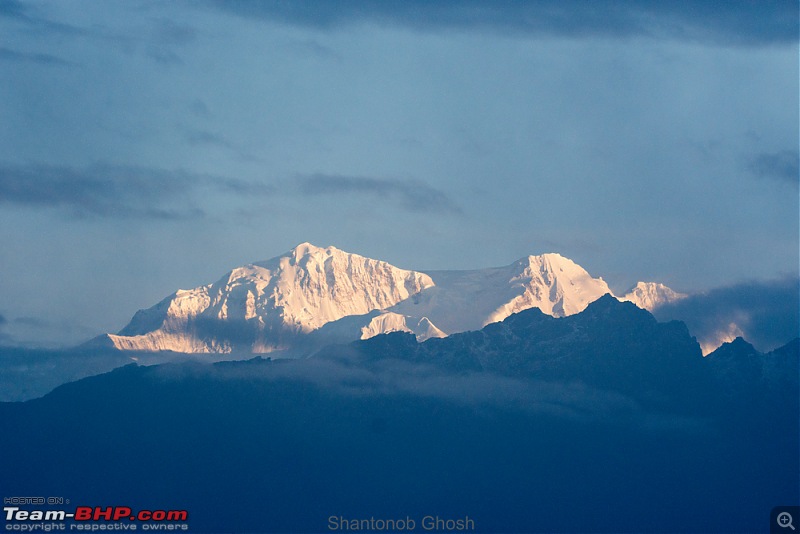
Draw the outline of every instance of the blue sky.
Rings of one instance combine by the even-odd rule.
[[[7,342],[53,344],[77,342],[105,331],[118,331],[137,309],[150,306],[174,290],[211,282],[234,266],[275,256],[304,241],[333,246],[417,270],[502,266],[530,253],[561,252],[620,291],[640,280],[655,280],[685,292],[798,277],[798,8],[796,2],[513,2],[167,2],[143,0],[124,2],[0,2],[0,328]]]

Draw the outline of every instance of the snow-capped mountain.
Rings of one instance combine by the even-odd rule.
[[[151,308],[137,312],[130,323],[118,335],[108,334],[108,339],[116,348],[128,350],[169,350],[181,352],[230,352],[238,349],[256,352],[267,352],[284,347],[292,335],[309,333],[327,323],[351,315],[361,315],[377,309],[386,309],[434,284],[427,274],[400,269],[387,263],[344,252],[333,247],[321,248],[304,242],[285,254],[269,260],[233,269],[215,283],[188,290],[180,290]]]
[[[641,308],[652,311],[661,305],[679,300],[689,296],[685,294],[676,292],[663,284],[652,282],[638,282],[630,291],[623,296],[618,298],[619,300],[632,302]]]
[[[165,350],[193,353],[266,352],[294,347],[305,334],[314,333],[317,342],[365,339],[386,332],[403,331],[415,334],[420,341],[481,328],[523,310],[534,307],[551,316],[560,317],[579,313],[591,303],[611,291],[603,278],[595,278],[573,261],[553,253],[525,257],[505,267],[476,270],[419,272],[400,269],[385,262],[345,252],[333,247],[321,248],[305,242],[281,256],[233,269],[216,282],[189,290],[179,290],[151,308],[137,312],[129,324],[117,334],[107,334],[94,342],[124,350],[154,351]],[[661,284],[639,283],[633,291],[622,298],[648,309],[682,296]]]
[[[461,271],[430,271],[435,285],[393,307],[391,311],[411,317],[426,318],[447,334],[479,329],[490,323],[501,321],[512,314],[535,306],[548,315],[559,317],[580,313],[590,303],[611,291],[602,278],[594,278],[581,267],[570,260],[559,255],[550,253],[537,256],[529,256],[504,267]]]

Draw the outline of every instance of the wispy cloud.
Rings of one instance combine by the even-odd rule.
[[[341,59],[340,55],[331,48],[322,44],[316,40],[312,39],[304,39],[302,40],[289,40],[284,46],[286,50],[301,55],[315,57],[321,59],[330,59],[337,60]]]
[[[185,63],[179,55],[169,48],[160,46],[148,45],[146,49],[146,56],[163,65],[181,65]]]
[[[414,212],[442,213],[453,214],[461,213],[461,209],[453,202],[445,192],[434,188],[422,182],[414,180],[392,180],[363,177],[321,174],[297,177],[297,184],[302,195],[309,196],[340,195],[366,195],[395,202],[403,209]]]
[[[229,149],[233,149],[234,145],[223,136],[215,133],[203,130],[192,130],[185,133],[185,140],[192,146],[205,145],[211,145]]]
[[[145,30],[134,33],[120,33],[99,25],[95,25],[84,27],[55,20],[47,16],[46,10],[30,3],[23,3],[16,0],[2,0],[0,4],[0,17],[17,22],[22,25],[28,33],[46,36],[57,35],[74,38],[84,38],[112,45],[128,52],[139,49],[146,56],[163,65],[180,65],[184,63],[179,50],[197,41],[198,33],[195,28],[181,21],[177,21],[167,18],[151,18]],[[41,63],[68,63],[51,54],[28,54],[6,49],[5,59],[37,61]]]
[[[792,184],[796,186],[800,183],[800,153],[796,150],[785,150],[773,153],[762,153],[753,158],[750,163],[749,168],[754,174],[760,177],[774,179],[783,182]]]
[[[182,219],[203,217],[206,213],[196,205],[196,198],[204,193],[224,193],[245,197],[270,195],[272,190],[271,186],[230,178],[201,174],[180,170],[169,170],[140,167],[99,164],[84,168],[60,166],[31,165],[27,166],[0,165],[0,202],[34,207],[67,209],[76,216],[82,216],[160,219]]]
[[[25,24],[30,31],[38,33],[55,33],[63,35],[82,36],[92,35],[94,31],[81,28],[72,25],[54,21],[40,14],[39,8],[31,3],[24,3],[17,0],[3,0],[0,4],[0,16],[12,20]]]
[[[202,146],[207,146],[221,148],[229,151],[244,161],[259,161],[259,158],[248,152],[242,147],[231,141],[226,137],[220,134],[205,130],[197,129],[190,129],[185,132],[184,137],[187,143],[193,147]]]
[[[6,61],[25,62],[36,63],[44,65],[60,65],[62,66],[71,65],[72,63],[51,54],[22,52],[3,47],[0,47],[0,61]]]
[[[208,0],[208,4],[237,15],[326,30],[362,23],[405,27],[419,31],[462,30],[490,31],[508,35],[539,36],[557,35],[576,38],[601,36],[623,38],[641,36],[730,45],[765,45],[796,42],[798,38],[798,7],[796,2],[731,0],[726,2],[710,2],[699,0],[684,2],[663,2],[659,1],[619,2],[608,0],[565,2],[558,0],[541,0],[534,2],[503,0],[488,2],[480,0],[445,0],[434,2],[423,0],[356,0],[293,2],[274,0],[255,2],[244,0]]]
[[[147,56],[164,65],[179,65],[184,63],[177,50],[193,43],[197,40],[198,33],[196,29],[182,22],[177,22],[167,18],[158,18],[150,21],[151,25],[146,47]]]
[[[162,44],[179,45],[184,45],[192,43],[196,41],[198,37],[198,33],[195,28],[185,23],[172,20],[168,18],[159,18],[153,20],[153,26],[152,33],[154,40]]]
[[[62,347],[66,344],[79,342],[99,334],[96,330],[81,323],[73,318],[65,318],[51,317],[45,318],[26,316],[7,318],[4,322],[0,322],[0,343],[17,347]]]
[[[37,328],[49,328],[53,326],[51,322],[36,317],[32,317],[22,316],[14,319],[14,323],[30,327]]]

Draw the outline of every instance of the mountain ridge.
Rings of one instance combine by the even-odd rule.
[[[412,332],[421,340],[481,328],[525,309],[538,308],[555,317],[572,315],[585,309],[589,303],[612,291],[601,277],[593,277],[575,262],[556,253],[526,256],[507,266],[476,270],[423,272],[401,269],[385,262],[346,252],[334,247],[318,247],[306,242],[276,257],[234,268],[215,282],[190,289],[176,291],[152,307],[137,311],[130,322],[116,334],[107,334],[92,340],[90,344],[126,351],[171,351],[189,353],[265,353],[293,348],[302,343],[299,339],[313,333],[324,339],[328,331],[336,330],[336,338],[361,339],[392,331]],[[632,291],[620,297],[648,310],[682,296],[662,284],[640,282]]]
[[[576,314],[556,318],[532,307],[482,329],[419,342],[413,334],[395,332],[328,348],[313,357],[290,360],[263,358],[212,364],[190,359],[174,364],[124,366],[109,373],[62,385],[38,400],[0,404],[0,423],[14,431],[0,433],[0,449],[13,459],[2,473],[17,495],[35,494],[41,486],[58,488],[80,503],[119,501],[139,509],[159,509],[165,505],[189,510],[192,532],[318,532],[332,512],[348,517],[421,517],[430,513],[473,515],[486,532],[598,532],[762,532],[771,506],[798,499],[798,340],[768,355],[756,355],[744,341],[735,341],[705,359],[683,322],[659,322],[650,312],[605,295]]]

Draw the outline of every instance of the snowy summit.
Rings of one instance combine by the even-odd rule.
[[[164,350],[189,353],[268,352],[290,348],[308,334],[336,334],[339,339],[365,339],[385,332],[402,331],[413,333],[421,340],[477,329],[534,306],[547,314],[558,317],[579,313],[595,300],[611,292],[602,278],[595,278],[573,261],[554,253],[525,257],[505,267],[462,271],[433,271],[426,273],[401,269],[384,262],[345,252],[334,247],[319,247],[303,242],[286,253],[271,259],[235,268],[214,283],[187,290],[179,290],[152,307],[136,313],[130,323],[117,334],[108,334],[97,340],[121,350],[159,351]],[[682,296],[661,284],[640,282],[632,291],[621,298],[648,310]]]

